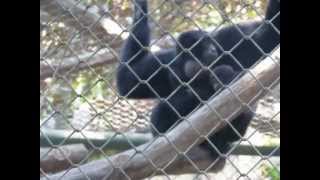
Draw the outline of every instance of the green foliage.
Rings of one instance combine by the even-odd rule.
[[[277,167],[272,166],[264,164],[263,164],[261,168],[262,168],[262,174],[266,177],[271,179],[269,180],[280,180],[280,173]]]

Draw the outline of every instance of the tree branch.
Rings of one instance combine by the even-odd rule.
[[[67,58],[69,59],[64,59],[63,62],[67,62],[60,66],[55,66],[43,65],[45,64],[40,65],[40,80],[43,80],[49,77],[53,77],[53,74],[58,73],[58,75],[62,75],[71,70],[72,70],[73,73],[91,67],[98,67],[103,65],[112,64],[116,62],[117,62],[117,58],[113,56],[111,52],[104,52],[106,53],[98,54],[94,55],[94,59],[89,57],[93,54],[89,53],[82,56]],[[90,58],[90,60],[86,59]]]
[[[58,172],[62,170],[64,170],[70,167],[74,164],[76,164],[82,162],[86,157],[88,153],[88,151],[84,145],[80,144],[71,144],[73,145],[68,145],[62,146],[57,149],[47,148],[40,148],[40,167],[43,172],[48,173],[53,173]]]
[[[90,150],[92,146],[97,147],[103,146],[103,149],[109,149],[118,151],[122,151],[130,149],[134,146],[138,146],[143,144],[149,141],[153,138],[151,133],[134,133],[130,132],[121,134],[117,134],[116,132],[101,132],[85,131],[81,131],[81,133],[74,132],[73,130],[60,130],[54,129],[42,128],[40,135],[40,147],[45,147],[58,146],[61,144],[72,144],[79,143],[84,145]],[[276,146],[255,146],[255,148],[249,145],[239,145],[230,153],[233,155],[246,155],[257,156],[261,155],[268,156],[268,155],[279,156],[280,154],[280,148]],[[258,154],[255,149],[259,152]],[[82,135],[85,134],[85,137]],[[108,144],[104,143],[108,142]],[[47,140],[50,139],[50,141]]]
[[[270,58],[266,58],[253,68],[236,82],[228,88],[212,99],[204,106],[199,109],[188,118],[180,123],[171,131],[167,133],[165,137],[160,137],[138,147],[112,156],[106,160],[97,160],[81,166],[81,172],[78,167],[66,172],[62,172],[48,177],[51,179],[60,179],[62,175],[64,180],[80,180],[89,178],[97,180],[104,179],[141,179],[149,176],[157,170],[165,167],[180,154],[181,155],[192,145],[196,146],[203,142],[204,138],[199,138],[218,131],[227,124],[225,121],[221,121],[221,117],[230,122],[232,119],[247,108],[242,104],[248,104],[252,105],[267,93],[267,89],[263,87],[269,88],[279,82],[280,78],[280,65]]]

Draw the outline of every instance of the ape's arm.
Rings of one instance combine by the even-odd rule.
[[[150,43],[150,28],[148,22],[148,5],[146,1],[144,0],[132,0],[136,2],[134,2],[134,12],[133,21],[130,34],[128,38],[124,43],[121,54],[121,60],[124,62],[129,62],[131,57],[132,59],[136,55],[141,58],[145,58],[147,56],[148,52],[149,51],[143,51],[143,47],[148,47]]]
[[[280,31],[280,0],[269,0],[269,4],[267,8],[265,18],[266,20],[270,20],[275,27]]]
[[[253,37],[253,38],[262,49],[263,49],[264,53],[271,53],[280,43],[280,0],[269,0],[269,3],[266,11],[265,18],[263,25],[260,29],[260,33],[255,33]]]
[[[244,68],[249,68],[259,60],[266,55],[271,52],[279,45],[280,41],[280,2],[277,0],[270,0],[265,14],[265,20],[259,21],[251,21],[229,26],[225,26],[212,35],[213,37],[222,49],[219,50],[222,55],[222,51],[230,51],[233,57],[229,56],[228,54],[224,54],[219,62],[215,66],[223,64],[231,65],[234,69],[238,71],[242,71],[238,64],[240,63]],[[268,23],[268,21],[272,23],[272,25]],[[235,63],[236,59],[239,63]],[[246,34],[248,38],[244,37]]]
[[[171,92],[171,88],[164,84],[168,82],[168,71],[161,67],[161,63],[165,63],[174,57],[174,52],[170,51],[164,51],[155,55],[159,58],[157,59],[149,52],[150,34],[150,28],[148,24],[148,6],[146,0],[135,0],[133,28],[132,26],[130,35],[123,45],[121,55],[121,60],[117,74],[117,85],[119,94],[128,98],[155,98],[159,96],[162,97],[167,96]]]

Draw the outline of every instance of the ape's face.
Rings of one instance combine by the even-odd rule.
[[[218,56],[218,52],[216,46],[214,45],[207,32],[203,31],[190,31],[181,34],[178,39],[179,44],[181,45],[177,45],[177,54],[181,54],[179,58],[183,58],[185,62],[186,61],[192,60],[192,61],[196,60],[196,59],[202,63],[202,65],[207,66],[211,64]]]
[[[218,52],[216,47],[211,40],[206,32],[202,31],[189,31],[191,32],[187,32],[180,35],[178,41],[181,45],[177,45],[177,51],[178,57],[181,62],[184,62],[184,71],[187,77],[191,78],[192,77],[200,70],[201,66],[207,67],[218,58]]]

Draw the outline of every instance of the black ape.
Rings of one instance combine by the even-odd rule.
[[[190,31],[182,33],[178,38],[178,42],[175,48],[167,49],[163,50],[152,55],[148,50],[150,41],[150,32],[147,15],[148,9],[146,0],[136,0],[134,14],[134,27],[131,28],[131,32],[122,49],[121,56],[121,62],[118,68],[117,77],[117,83],[119,94],[128,98],[160,98],[162,99],[152,112],[151,121],[154,127],[152,131],[155,136],[166,131],[202,104],[201,100],[207,100],[214,95],[216,91],[220,88],[220,83],[227,85],[245,68],[249,68],[256,62],[272,51],[279,44],[280,30],[280,3],[276,0],[270,0],[265,19],[268,21],[240,23],[236,25],[224,27],[212,34],[202,31]],[[210,141],[222,152],[226,152],[229,148],[230,143],[236,141],[240,138],[237,134],[231,127],[227,126],[210,137]],[[241,114],[232,121],[233,127],[238,131],[240,135],[244,134],[253,116],[252,111],[248,111]],[[200,145],[208,148],[216,155],[215,151],[207,142]]]

